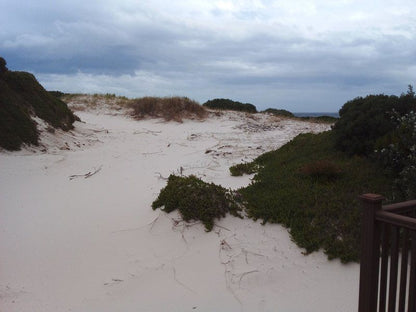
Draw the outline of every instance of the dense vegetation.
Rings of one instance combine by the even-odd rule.
[[[164,98],[156,97],[144,97],[132,101],[130,105],[133,109],[133,117],[140,119],[147,117],[153,117],[162,118],[168,121],[174,120],[181,123],[184,118],[193,118],[202,119],[207,116],[206,110],[198,103],[186,97],[168,97]]]
[[[228,212],[236,216],[240,216],[241,207],[235,199],[236,195],[220,186],[210,183],[206,183],[194,176],[185,177],[170,175],[168,179],[168,184],[160,193],[157,199],[153,202],[152,207],[154,210],[163,206],[163,211],[168,213],[178,209],[184,221],[199,220],[205,225],[206,231],[211,231],[214,225],[214,220],[224,217]]]
[[[252,104],[235,101],[228,99],[214,99],[208,101],[203,104],[203,106],[211,109],[230,110],[247,112],[250,113],[256,113],[257,111],[256,107]]]
[[[254,162],[260,169],[249,186],[238,191],[243,195],[247,212],[249,216],[255,219],[261,219],[265,222],[280,223],[289,228],[292,237],[299,246],[305,248],[307,253],[323,248],[329,258],[339,257],[344,262],[359,260],[360,204],[357,197],[361,194],[370,192],[382,194],[391,199],[391,184],[388,179],[373,162],[366,158],[357,156],[351,157],[335,149],[334,135],[330,131],[320,134],[302,134],[278,150],[264,154],[258,158]]]
[[[72,129],[72,125],[76,118],[64,102],[61,101],[49,93],[40,85],[32,74],[25,72],[8,71],[5,60],[0,57],[0,146],[9,150],[18,150],[23,143],[38,145],[38,133],[36,125],[31,116],[34,115],[44,120],[53,127],[65,130]]]
[[[396,123],[392,116],[397,113],[402,116],[412,111],[416,111],[416,100],[413,92],[413,88],[409,85],[409,90],[407,94],[403,94],[399,97],[394,95],[390,96],[384,95],[369,95],[364,98],[360,97],[346,103],[339,112],[340,118],[333,128],[336,142],[336,147],[350,155],[362,155],[369,156],[374,152],[375,148],[388,144],[389,136],[396,127]]]
[[[265,222],[278,222],[290,228],[290,232],[295,242],[309,252],[323,248],[330,258],[339,257],[343,261],[359,260],[360,206],[356,196],[365,193],[381,193],[390,201],[397,201],[414,198],[416,194],[416,100],[412,87],[409,85],[409,92],[400,96],[370,95],[364,98],[357,98],[346,103],[340,111],[340,118],[335,124],[332,131],[316,135],[301,135],[278,150],[262,155],[251,164],[238,165],[230,168],[232,174],[238,170],[241,174],[247,167],[248,173],[252,173],[253,164],[260,168],[251,185],[238,191],[243,195],[248,213],[253,219],[261,219]]]

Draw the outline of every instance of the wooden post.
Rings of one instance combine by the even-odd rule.
[[[376,211],[381,210],[383,197],[376,194],[365,194],[360,196],[363,206],[363,210],[361,234],[361,248],[360,271],[359,304],[358,312],[376,312],[377,306],[379,270],[380,244],[380,228],[375,219]]]

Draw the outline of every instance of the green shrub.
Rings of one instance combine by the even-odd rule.
[[[229,110],[240,111],[251,113],[256,113],[257,111],[256,107],[252,104],[235,101],[228,99],[214,99],[206,102],[202,105],[204,106],[211,109]]]
[[[16,93],[12,91],[4,81],[0,79],[0,146],[8,150],[19,150],[23,143],[38,145],[38,133],[35,122],[31,119],[28,107],[21,105],[16,105],[17,103],[21,103],[21,98]]]
[[[0,75],[8,71],[8,68],[6,66],[7,64],[4,58],[0,57]]]
[[[18,150],[23,143],[38,145],[38,132],[36,127],[36,123],[31,119],[33,114],[44,120],[52,126],[56,128],[61,128],[66,131],[73,128],[72,124],[77,118],[69,109],[66,104],[48,92],[40,85],[32,74],[24,72],[17,72],[7,70],[4,59],[0,58],[0,67],[2,67],[0,77],[0,146],[8,150]]]
[[[405,200],[413,199],[416,198],[416,113],[413,111],[403,116],[396,115],[394,119],[396,123],[396,127],[390,137],[390,144],[376,151],[376,157],[381,163],[394,180],[395,186],[399,193],[399,197]]]
[[[48,93],[55,97],[59,99],[63,99],[61,98],[66,94],[60,91],[48,91]]]
[[[364,98],[360,97],[346,103],[341,109],[339,113],[340,117],[333,127],[336,143],[336,147],[340,150],[345,152],[349,155],[364,155],[368,156],[372,154],[377,146],[381,144],[385,137],[394,130],[395,124],[391,117],[394,110],[401,116],[416,108],[416,99],[408,94],[403,94],[399,97],[395,96],[379,95],[370,95]]]
[[[269,108],[265,110],[262,112],[270,114],[277,116],[288,117],[292,118],[295,117],[294,114],[289,111],[283,109],[279,109]]]
[[[55,128],[60,128],[63,130],[69,130],[73,128],[72,124],[77,119],[69,108],[68,108],[66,104],[49,93],[40,85],[32,74],[25,72],[9,72],[4,75],[4,79],[10,88],[11,89],[18,94],[25,106],[30,106],[34,111],[35,115],[49,123],[49,124]]]
[[[196,102],[186,97],[169,97],[165,98],[155,97],[143,97],[145,98],[136,99],[130,104],[133,109],[133,116],[139,119],[147,117],[158,118],[163,118],[167,121],[173,120],[181,123],[184,118],[195,118],[202,119],[207,116],[206,110]]]
[[[223,217],[228,213],[241,217],[240,213],[241,209],[234,196],[236,195],[220,186],[210,183],[206,183],[194,176],[185,177],[170,175],[166,187],[162,189],[157,199],[151,204],[154,210],[163,206],[162,210],[168,213],[178,209],[184,221],[199,220],[205,225],[206,231],[211,231],[214,225],[214,220]]]

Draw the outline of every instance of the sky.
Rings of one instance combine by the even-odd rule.
[[[382,93],[399,95],[416,82],[416,0],[284,0],[279,1],[265,0],[151,0],[147,1],[119,0],[1,0],[0,5],[0,56],[6,59],[8,69],[32,72],[46,89],[75,93],[112,93],[132,98],[146,96],[186,96],[201,103],[214,98],[227,98],[245,103],[252,103],[260,110],[268,108],[280,108],[295,112],[337,112],[344,103],[356,97]]]

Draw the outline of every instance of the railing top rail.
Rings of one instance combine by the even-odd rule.
[[[386,211],[392,212],[399,213],[407,212],[413,209],[416,209],[416,200],[409,200],[411,201],[407,201],[393,204],[383,206],[383,210]]]
[[[376,220],[383,222],[384,222],[395,225],[401,227],[408,228],[408,229],[416,231],[416,218],[409,217],[383,210],[376,212]]]

